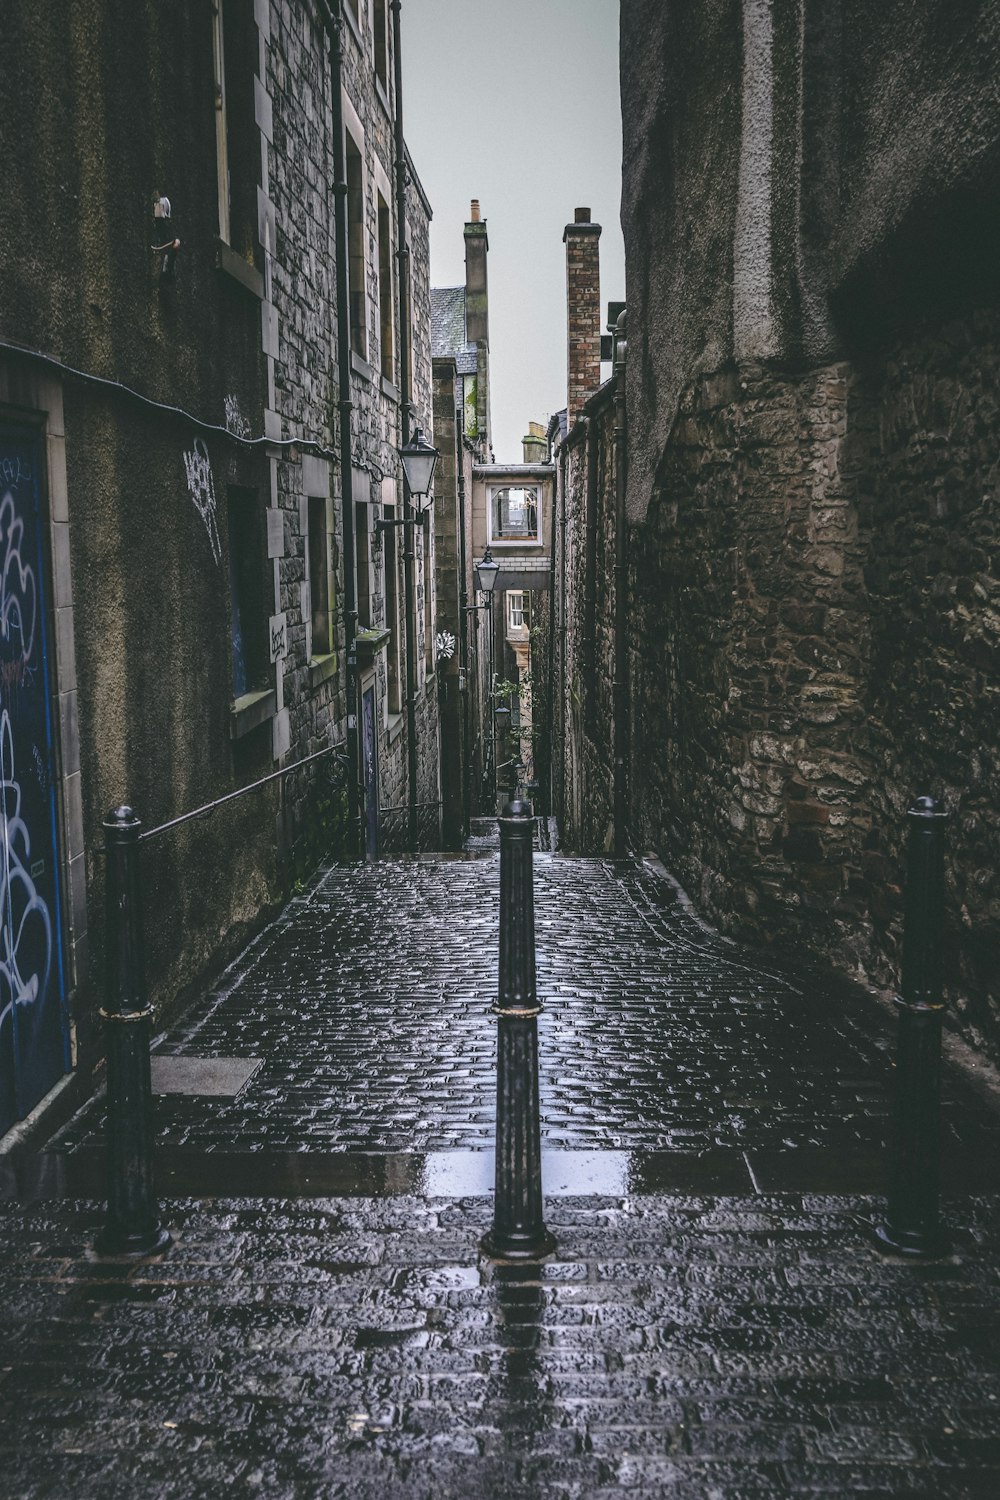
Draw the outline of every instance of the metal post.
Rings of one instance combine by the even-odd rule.
[[[103,822],[106,853],[106,1004],[101,1013],[107,1028],[107,1104],[108,1200],[106,1224],[96,1243],[99,1254],[147,1255],[161,1251],[170,1243],[170,1235],[161,1228],[153,1181],[153,1119],[149,1051],[151,1014],[146,995],[139,864],[140,821],[128,805],[111,810]]]
[[[481,1240],[483,1252],[502,1260],[535,1260],[554,1251],[555,1241],[544,1225],[542,1201],[537,1021],[541,1009],[536,996],[532,855],[534,822],[530,805],[520,800],[506,804],[500,818],[500,929],[498,1001],[494,1008],[498,1018],[498,1057],[494,1227]]]
[[[886,1222],[875,1231],[881,1248],[917,1258],[941,1255],[946,1244],[938,1223],[940,1120],[940,1099],[944,892],[944,811],[941,804],[931,797],[920,797],[909,811],[909,839],[904,918],[901,992],[896,998],[899,1021],[897,1044],[895,1119]]]

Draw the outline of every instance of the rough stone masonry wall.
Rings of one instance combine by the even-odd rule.
[[[950,811],[947,902],[949,998],[963,1031],[978,1045],[995,1050],[998,1032],[997,958],[1000,954],[998,715],[997,451],[996,446],[997,315],[991,312],[913,340],[861,370],[842,363],[797,376],[747,367],[703,378],[685,392],[661,483],[646,521],[633,536],[631,610],[637,637],[658,649],[633,651],[632,828],[640,844],[657,846],[698,901],[729,929],[805,950],[883,986],[898,982],[905,808],[922,791],[943,796]]]
[[[275,237],[271,290],[276,314],[275,404],[286,436],[314,436],[332,446],[339,427],[331,89],[328,42],[319,22],[295,0],[272,4],[269,86],[273,104],[274,136],[269,158]],[[284,554],[279,563],[280,601],[288,622],[283,691],[295,753],[303,754],[344,737],[343,526],[339,464],[296,454],[277,464],[277,502],[284,515]],[[386,623],[384,551],[373,530],[387,497],[382,483],[387,478],[399,514],[399,392],[380,376],[379,262],[376,169],[381,168],[395,231],[393,122],[374,82],[370,17],[363,9],[361,38],[349,21],[343,29],[344,91],[354,114],[347,121],[364,158],[368,361],[353,359],[351,435],[355,502],[368,505],[372,618],[362,624]],[[338,657],[336,673],[318,682],[310,671],[310,611],[307,549],[309,496],[330,494],[329,512],[336,583],[335,630]],[[408,189],[408,231],[411,254],[413,399],[418,421],[431,428],[428,207],[412,181]],[[419,800],[437,800],[437,711],[434,693],[426,689],[424,553],[416,531],[415,589],[418,690],[417,716]],[[375,664],[381,806],[400,806],[406,799],[406,728],[388,723],[386,654],[380,651]],[[295,826],[309,819],[311,776],[290,781],[287,799]],[[402,611],[402,539],[397,593]],[[398,361],[398,307],[393,339]]]
[[[566,701],[570,719],[565,736],[555,736],[556,753],[562,755],[561,778],[564,787],[561,837],[564,847],[597,852],[613,847],[613,791],[614,573],[612,564],[615,511],[613,388],[609,385],[584,407],[585,420],[565,446],[565,482],[561,479],[556,511],[565,502],[565,596],[568,603]],[[557,578],[563,565],[562,531],[557,527]]]

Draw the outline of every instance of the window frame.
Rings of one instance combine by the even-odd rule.
[[[487,519],[488,539],[491,545],[512,548],[542,545],[542,497],[541,486],[537,483],[520,484],[508,482],[487,484]],[[514,489],[532,493],[534,497],[534,530],[513,534],[500,532],[496,524],[495,510],[497,500],[502,493]]]

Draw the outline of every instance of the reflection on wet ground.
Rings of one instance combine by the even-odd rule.
[[[877,1186],[858,1165],[882,1150],[891,1099],[893,1022],[870,997],[783,970],[703,927],[679,901],[670,883],[643,865],[538,854],[535,871],[538,982],[545,1009],[539,1023],[543,1146],[573,1152],[677,1153],[709,1175],[721,1171],[726,1186],[781,1183],[787,1152],[812,1152],[827,1181],[842,1157],[845,1185]],[[495,1091],[495,1021],[489,1011],[496,987],[498,861],[425,858],[328,869],[250,946],[207,999],[193,1009],[156,1044],[159,1059],[262,1060],[248,1082],[231,1097],[164,1092],[157,1102],[158,1145],[165,1151],[269,1157],[417,1153],[433,1158],[492,1147]],[[997,1112],[982,1105],[956,1070],[945,1071],[944,1146],[948,1177],[974,1158],[996,1159],[1000,1138]],[[100,1100],[71,1122],[55,1144],[68,1149],[101,1141]]]

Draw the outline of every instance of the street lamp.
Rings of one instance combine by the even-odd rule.
[[[415,500],[426,497],[430,491],[437,462],[440,452],[428,442],[420,427],[417,426],[410,440],[402,445],[399,451],[410,496]]]
[[[488,596],[487,608],[492,598],[500,568],[493,558],[489,545],[487,544],[483,558],[475,564],[475,580],[477,589]]]

